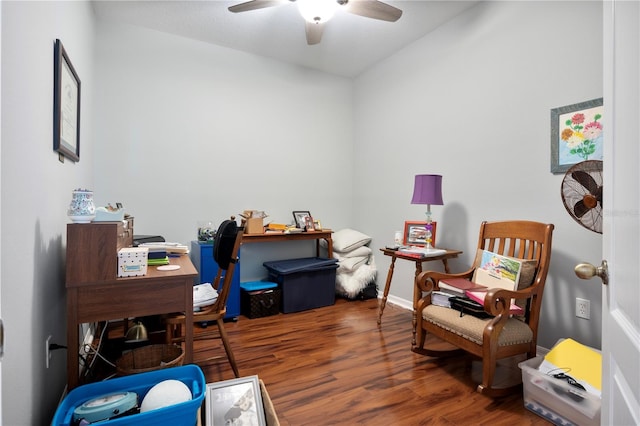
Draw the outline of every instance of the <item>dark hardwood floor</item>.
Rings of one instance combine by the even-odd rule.
[[[379,328],[377,324],[377,300],[349,301],[338,299],[335,305],[307,311],[252,319],[241,316],[237,322],[225,323],[241,376],[257,375],[264,381],[282,425],[330,425],[341,424],[399,425],[549,425],[546,421],[525,409],[521,392],[502,399],[491,399],[476,392],[474,378],[480,376],[481,364],[468,355],[440,360],[411,353],[411,312],[388,303]],[[225,357],[202,365],[208,383],[235,378]],[[196,358],[225,353],[218,339],[196,343]],[[516,363],[502,367],[505,381],[522,374]]]

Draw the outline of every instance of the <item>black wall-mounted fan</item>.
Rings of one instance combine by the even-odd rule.
[[[602,174],[603,166],[603,162],[599,160],[588,160],[573,165],[566,173],[563,180],[561,190],[561,194],[564,205],[570,216],[584,227],[598,233],[602,234],[602,210],[603,178]]]
[[[369,18],[393,22],[397,21],[402,16],[402,10],[377,0],[322,0],[328,2],[335,2],[334,9],[341,10],[357,15]],[[309,3],[313,1],[319,4],[320,0],[253,0],[228,7],[229,11],[236,13],[277,6],[279,6],[288,2]],[[306,18],[306,38],[309,45],[317,44],[321,41],[323,29],[326,19],[319,14]],[[300,4],[302,10],[304,6]]]

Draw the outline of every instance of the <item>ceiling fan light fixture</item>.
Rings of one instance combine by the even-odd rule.
[[[337,8],[338,4],[335,0],[297,0],[298,6],[300,13],[307,22],[316,23],[323,23],[328,21],[334,14]]]

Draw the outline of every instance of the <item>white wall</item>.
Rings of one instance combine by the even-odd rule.
[[[599,2],[501,2],[481,4],[352,81],[241,53],[147,30],[94,22],[87,2],[2,2],[2,14],[1,279],[6,348],[2,380],[3,424],[47,424],[66,380],[65,351],[56,351],[49,371],[44,368],[44,340],[50,333],[56,343],[65,343],[64,261],[66,210],[74,187],[94,188],[98,204],[121,201],[136,218],[135,233],[161,233],[169,239],[186,242],[194,238],[198,221],[219,221],[246,208],[265,209],[274,221],[288,221],[292,210],[309,210],[331,228],[353,227],[374,236],[373,249],[388,244],[406,219],[423,219],[424,207],[409,205],[415,173],[443,173],[445,205],[432,207],[438,227],[438,245],[463,249],[466,253],[451,268],[459,271],[470,261],[480,221],[515,217],[552,222],[557,226],[539,344],[549,346],[559,337],[571,336],[593,346],[600,346],[600,284],[581,282],[572,274],[573,265],[581,260],[600,262],[600,237],[578,226],[564,210],[559,195],[562,176],[549,174],[549,109],[602,96],[601,9]],[[60,164],[52,148],[52,69],[54,39],[61,38],[82,81],[81,162]],[[412,265],[397,264],[392,294],[396,300],[411,300]],[[575,296],[592,300],[592,321],[578,320],[572,315]],[[258,267],[253,271],[244,266],[243,274],[259,274],[261,260],[280,247],[264,247],[248,253]],[[378,255],[379,283],[383,284],[388,260]],[[579,22],[582,32],[566,22]]]
[[[66,351],[54,351],[50,369],[45,368],[45,338],[51,334],[55,343],[66,345],[66,323],[64,273],[66,211],[75,187],[93,187],[92,156],[93,115],[90,106],[93,96],[93,16],[89,4],[84,2],[2,2],[2,136],[1,175],[2,311],[5,328],[5,353],[2,363],[2,387],[3,425],[49,424],[66,382]],[[52,148],[53,122],[53,54],[56,37],[61,40],[81,80],[81,159],[79,163],[60,163]]]
[[[527,219],[555,224],[551,267],[545,292],[539,344],[549,348],[559,337],[573,337],[594,347],[600,346],[601,296],[599,283],[580,281],[573,273],[574,265],[585,260],[599,265],[601,257],[601,236],[581,227],[566,212],[560,196],[562,176],[550,174],[550,109],[602,96],[602,5],[598,2],[490,2],[476,6],[357,78],[355,84],[356,123],[354,193],[356,226],[374,237],[373,246],[380,247],[392,242],[394,231],[402,228],[405,220],[423,220],[426,206],[410,205],[414,174],[429,173],[443,174],[444,206],[432,206],[433,218],[438,222],[437,246],[464,250],[464,255],[449,264],[452,270],[462,272],[473,260],[480,222],[485,220]],[[406,301],[412,301],[413,263],[400,262],[396,265],[391,295]],[[575,317],[575,297],[590,299],[592,320],[588,321]],[[378,281],[382,286],[389,260],[378,253],[376,261],[381,275]],[[441,265],[432,263],[424,267],[442,269]]]
[[[97,127],[92,143],[96,147],[95,196],[99,204],[120,201],[135,218],[134,233],[139,234],[160,234],[170,241],[188,242],[196,239],[198,222],[211,221],[216,226],[223,220],[246,209],[264,210],[270,215],[269,222],[290,223],[293,210],[308,210],[327,227],[346,227],[351,220],[353,125],[351,80],[325,74],[224,48],[140,28],[101,23],[96,51],[99,86],[96,101]],[[282,244],[273,247],[244,246],[242,253],[242,280],[266,277],[260,253],[276,251]],[[312,254],[309,243],[298,248]]]

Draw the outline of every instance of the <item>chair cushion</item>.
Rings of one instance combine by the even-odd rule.
[[[456,310],[444,307],[433,305],[429,305],[422,310],[422,318],[427,321],[435,325],[445,329],[477,344],[481,345],[483,338],[483,331],[490,319],[482,319],[469,315],[460,316],[460,312]],[[533,333],[527,324],[515,318],[509,318],[499,337],[498,346],[507,346],[511,345],[531,342],[533,337]]]

